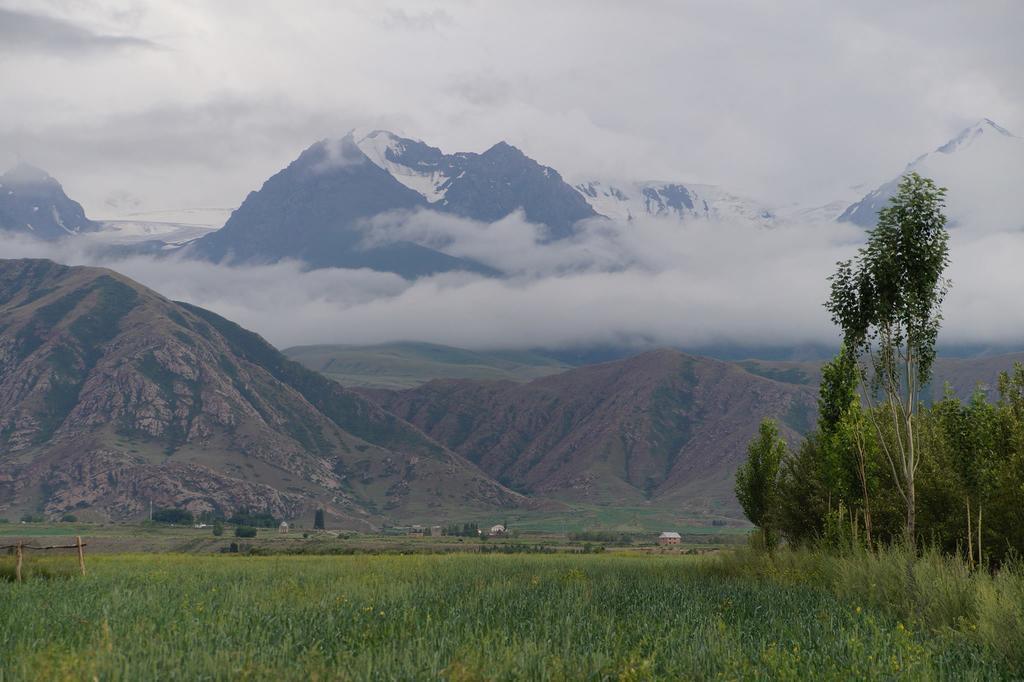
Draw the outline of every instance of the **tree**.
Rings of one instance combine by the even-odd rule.
[[[314,530],[321,530],[325,529],[325,515],[323,509],[317,509],[315,513],[314,524],[313,526]]]
[[[777,427],[772,420],[766,419],[761,422],[758,436],[748,445],[748,459],[737,469],[735,492],[747,518],[762,531],[766,548],[771,549],[775,543],[775,532],[779,469],[787,448],[786,443],[779,436]]]
[[[224,525],[222,520],[216,519],[213,524],[212,532],[214,536],[222,536],[224,532]]]
[[[885,438],[875,410],[869,410],[883,452],[905,505],[905,533],[911,546],[915,545],[916,502],[915,477],[923,452],[919,452],[914,423],[921,387],[930,380],[941,316],[941,305],[950,284],[943,274],[949,262],[946,219],[943,213],[945,189],[937,187],[933,181],[912,172],[901,179],[897,193],[880,213],[876,227],[868,232],[868,240],[855,259],[837,263],[837,271],[831,278],[831,297],[826,304],[834,323],[841,328],[845,345],[864,366],[859,365],[862,396],[871,406],[877,396],[883,397],[886,417],[891,420],[891,438]]]
[[[243,526],[239,526],[235,528],[235,536],[239,538],[253,538],[257,536],[257,529],[253,527]]]
[[[857,390],[858,384],[857,358],[844,346],[833,360],[823,366],[818,402],[819,408],[818,425],[822,450],[826,461],[825,471],[828,490],[837,492],[837,502],[844,501],[850,505],[859,505],[863,516],[867,546],[873,546],[868,464],[868,446],[869,436],[866,432],[864,416]],[[831,512],[831,498],[827,505]]]

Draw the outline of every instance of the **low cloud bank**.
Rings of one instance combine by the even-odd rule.
[[[560,347],[598,345],[709,347],[713,346],[778,347],[837,343],[837,335],[822,305],[828,294],[828,278],[837,260],[852,256],[865,237],[859,229],[835,223],[795,225],[767,229],[723,222],[646,220],[619,227],[601,219],[585,224],[574,239],[544,244],[541,229],[514,215],[490,225],[426,212],[383,215],[366,225],[366,245],[408,238],[506,271],[508,279],[496,280],[463,273],[450,273],[409,282],[395,275],[364,270],[329,269],[306,271],[297,263],[238,267],[169,258],[132,257],[113,261],[97,257],[82,239],[52,245],[14,236],[0,237],[0,258],[43,257],[70,264],[101,265],[115,269],[170,298],[206,307],[258,332],[279,347],[318,343],[366,344],[399,340],[418,340],[473,348]],[[1024,249],[1024,232],[973,234],[958,228],[951,238],[953,288],[946,302],[942,341],[960,344],[1024,345],[1024,313],[1017,299],[1024,288],[1024,271],[1018,264]]]

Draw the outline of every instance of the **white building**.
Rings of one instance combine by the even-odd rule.
[[[659,536],[657,541],[659,545],[677,545],[681,543],[681,535],[677,532],[662,532]]]

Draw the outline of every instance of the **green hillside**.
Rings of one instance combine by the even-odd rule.
[[[569,368],[566,364],[533,351],[474,351],[427,343],[400,342],[369,346],[329,345],[300,346],[287,349],[283,352],[290,358],[347,386],[395,389],[415,388],[433,379],[486,379],[523,382],[561,372]]]

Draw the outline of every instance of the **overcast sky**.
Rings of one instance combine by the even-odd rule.
[[[1018,134],[1024,132],[1024,51],[1020,45],[1024,3],[1013,0],[982,2],[858,2],[709,0],[705,2],[327,2],[114,2],[106,0],[0,0],[0,165],[22,158],[50,170],[94,217],[109,217],[129,210],[234,205],[317,138],[339,136],[356,125],[394,129],[450,151],[480,151],[502,138],[568,175],[676,179],[718,184],[775,203],[824,201],[850,195],[850,185],[877,185],[978,118],[989,117]]]

